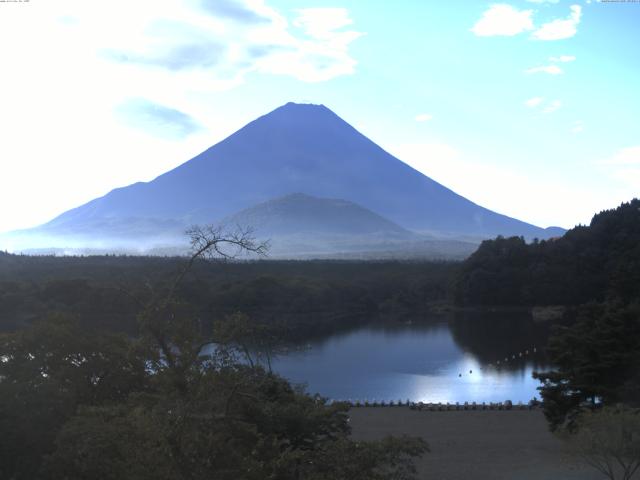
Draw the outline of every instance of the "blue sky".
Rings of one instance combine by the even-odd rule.
[[[32,0],[26,3],[0,3],[0,62],[3,66],[0,87],[0,155],[3,173],[0,177],[0,201],[5,206],[0,217],[0,231],[32,226],[120,186],[151,179],[185,161],[257,117],[289,101],[323,103],[383,147],[427,175],[483,206],[543,226],[588,223],[593,213],[630,199],[640,193],[640,27],[640,3],[550,0],[498,2],[463,0],[384,1],[232,0]]]

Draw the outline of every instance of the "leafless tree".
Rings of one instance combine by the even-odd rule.
[[[578,421],[578,429],[576,433],[566,434],[566,438],[573,451],[586,463],[597,470],[610,480],[631,480],[640,468],[640,411],[622,407],[606,407],[601,410],[584,414]]]
[[[142,306],[139,316],[140,331],[149,340],[152,349],[157,349],[159,355],[154,369],[167,368],[174,373],[177,388],[180,392],[186,384],[186,376],[200,360],[204,348],[211,343],[212,339],[202,335],[198,319],[183,310],[182,305],[175,299],[177,289],[198,260],[233,259],[245,254],[253,254],[261,257],[266,255],[268,243],[256,241],[251,228],[236,228],[231,230],[218,226],[193,226],[186,232],[190,240],[191,252],[183,267],[179,270],[167,288],[152,290],[149,300],[137,302]]]
[[[267,241],[261,242],[257,241],[252,228],[238,226],[234,229],[230,230],[223,226],[215,225],[200,226],[196,225],[189,228],[186,232],[190,240],[191,252],[188,262],[174,279],[167,298],[171,299],[179,285],[198,259],[204,259],[209,260],[222,258],[227,260],[234,259],[246,254],[252,254],[262,257],[266,256],[269,246]]]

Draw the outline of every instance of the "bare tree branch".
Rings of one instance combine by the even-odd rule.
[[[258,242],[254,236],[254,230],[249,227],[243,227],[237,226],[235,230],[226,231],[224,227],[214,225],[200,226],[196,225],[189,228],[186,232],[190,239],[191,255],[187,263],[175,278],[166,298],[170,301],[179,285],[198,259],[204,259],[211,260],[216,258],[233,259],[243,254],[252,253],[262,257],[266,256],[269,247],[268,242]]]

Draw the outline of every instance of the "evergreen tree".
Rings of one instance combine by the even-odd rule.
[[[534,373],[534,377],[539,379],[544,383],[540,389],[544,404],[544,411],[552,429],[565,425],[573,427],[576,417],[587,407],[593,408],[600,404],[611,405],[621,401],[633,401],[628,392],[633,390],[632,385],[637,377],[637,369],[640,364],[640,309],[634,306],[606,305],[591,304],[582,308],[575,324],[569,327],[556,327],[547,349],[555,370],[542,373]]]

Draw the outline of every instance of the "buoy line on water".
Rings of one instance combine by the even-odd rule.
[[[400,401],[396,402],[375,401],[371,402],[367,401],[341,401],[333,400],[332,403],[346,403],[352,408],[407,407],[412,410],[423,411],[489,411],[532,410],[540,406],[540,401],[533,399],[526,403],[520,402],[515,404],[509,400],[502,402],[476,402],[436,403],[412,402],[408,400],[405,402]]]
[[[503,360],[498,360],[494,363],[488,363],[488,367],[495,367],[499,368],[501,363],[506,364],[510,361],[517,360],[534,354],[538,352],[537,346],[532,346],[531,350],[527,349],[522,352],[522,351],[517,354],[512,354],[510,358],[508,354]]]

